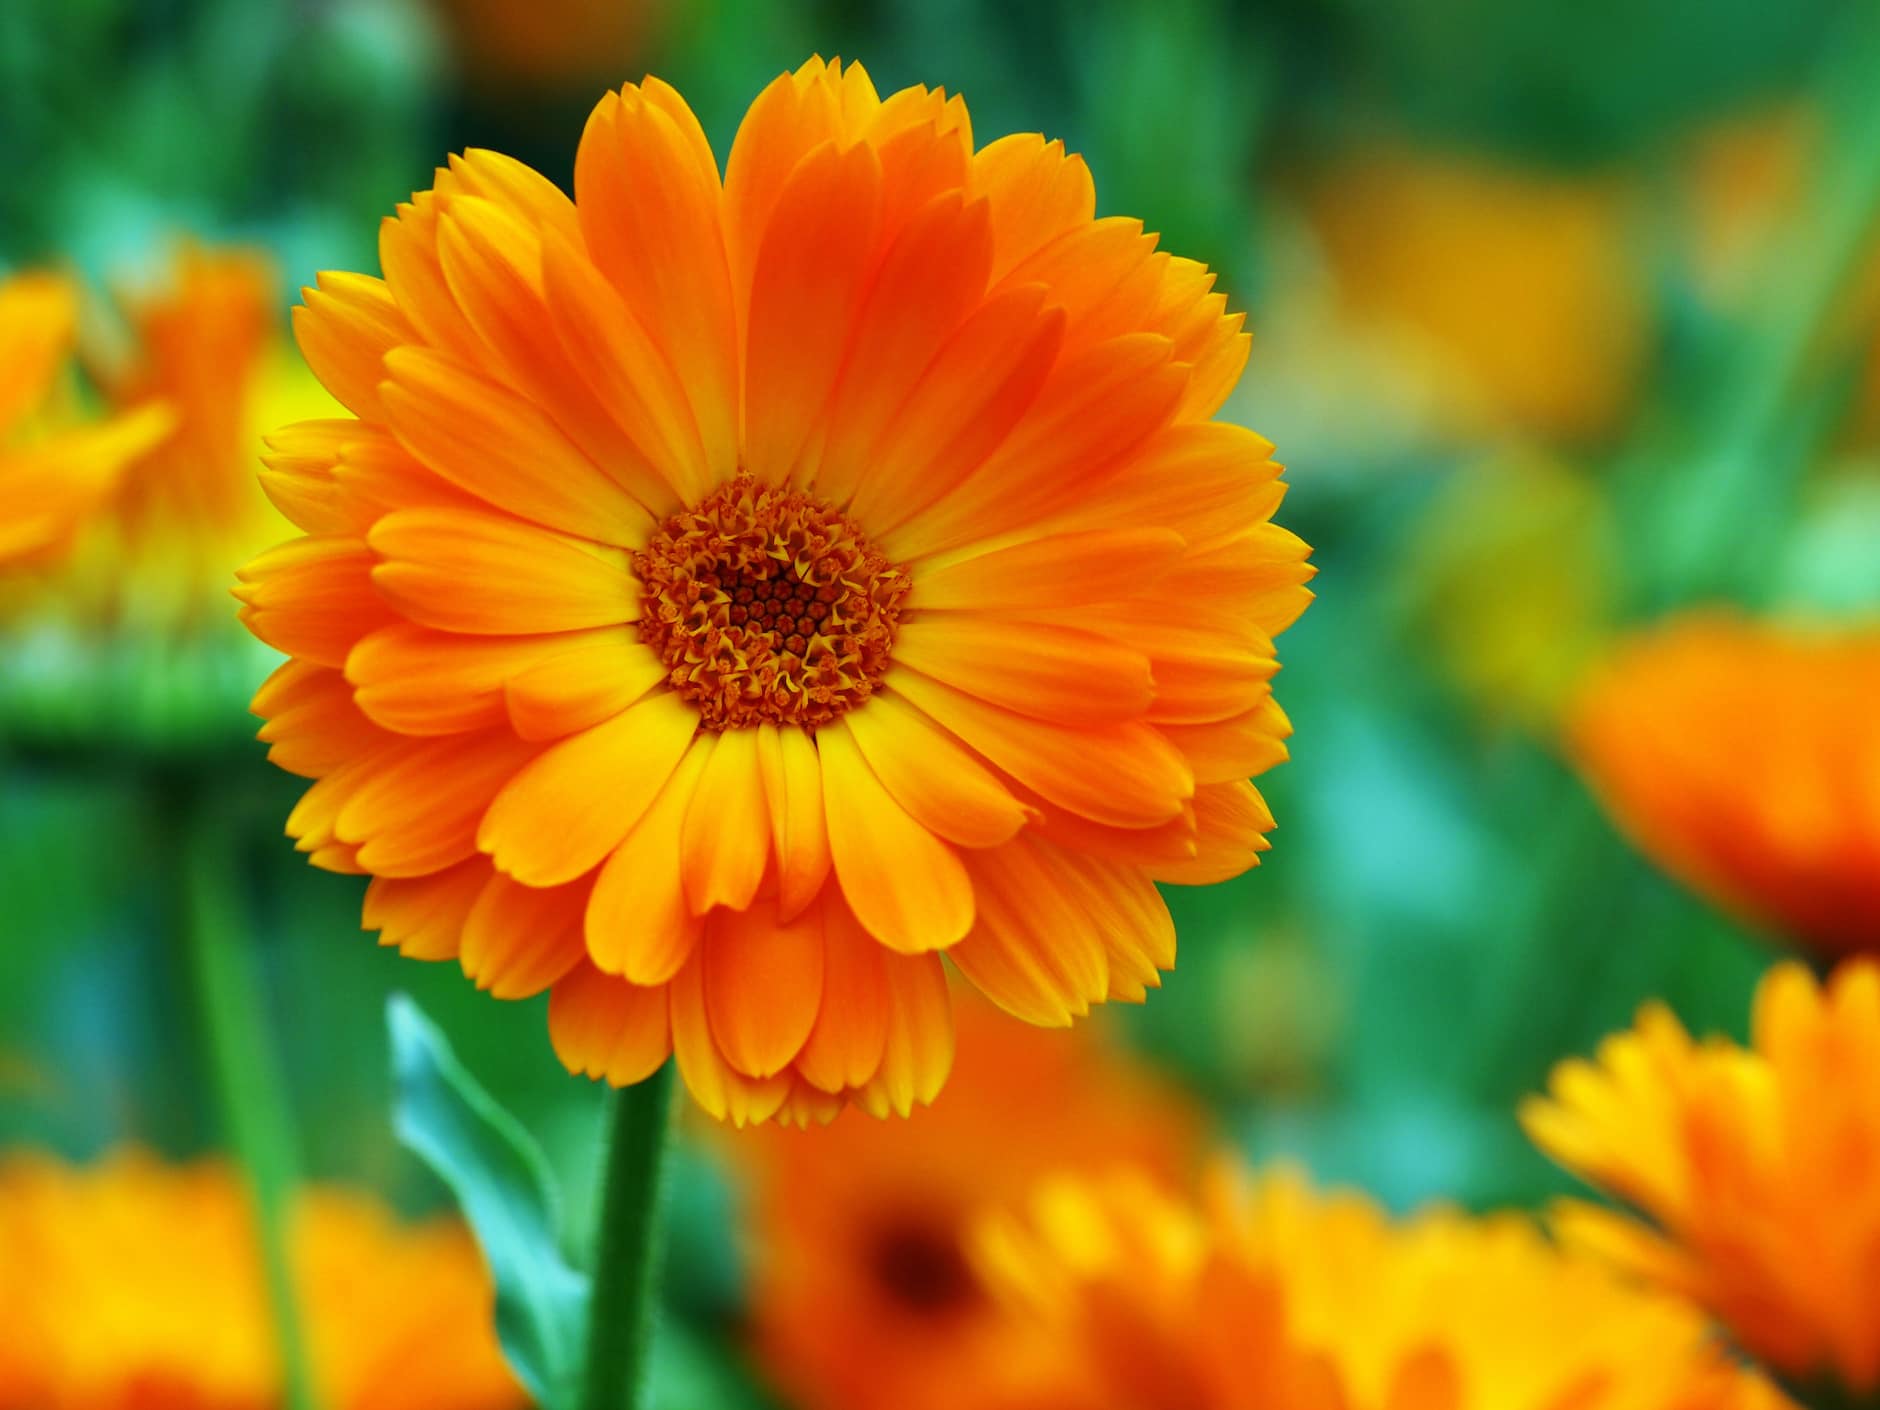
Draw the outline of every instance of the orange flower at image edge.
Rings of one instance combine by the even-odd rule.
[[[1285,1169],[1253,1179],[1224,1164],[1212,1171],[1199,1208],[1177,1202],[1133,1172],[1046,1181],[1023,1216],[989,1216],[974,1238],[978,1261],[1015,1321],[1035,1338],[1067,1349],[1059,1384],[1021,1397],[967,1397],[960,1402],[1016,1410],[1560,1410],[1782,1410],[1788,1403],[1767,1383],[1734,1367],[1684,1304],[1627,1288],[1593,1261],[1558,1252],[1523,1217],[1508,1215],[1477,1219],[1439,1208],[1394,1225],[1362,1195],[1317,1193]]]
[[[968,1257],[968,1230],[985,1209],[1017,1208],[1038,1178],[1062,1170],[1100,1170],[1125,1162],[1175,1190],[1191,1178],[1203,1145],[1202,1120],[1180,1090],[1126,1059],[1095,1023],[1068,1034],[1040,1031],[963,994],[958,1003],[960,1050],[954,1073],[933,1106],[889,1127],[851,1111],[813,1138],[773,1129],[729,1141],[727,1153],[747,1182],[751,1313],[756,1353],[765,1372],[800,1410],[949,1410],[973,1400],[961,1388],[989,1398],[1056,1382],[1063,1353],[1001,1314]]]
[[[1880,947],[1880,693],[1880,626],[1814,631],[1748,622],[1722,612],[1679,618],[1628,643],[1590,677],[1568,715],[1569,751],[1620,827],[1644,853],[1690,887],[1763,929],[1832,954]]]
[[[36,566],[60,554],[95,507],[109,498],[127,467],[169,432],[173,420],[168,408],[155,404],[94,424],[73,424],[60,383],[74,347],[78,296],[72,283],[56,275],[34,272],[0,280],[0,568],[24,564]]]
[[[217,1162],[170,1168],[136,1151],[121,1151],[92,1169],[75,1169],[46,1157],[13,1155],[0,1165],[0,1410],[89,1410],[101,1406],[162,1406],[169,1410],[220,1410],[281,1404],[284,1396],[260,1259],[247,1202],[234,1172]],[[460,1228],[444,1224],[399,1228],[379,1206],[359,1195],[319,1189],[302,1195],[294,1225],[291,1257],[313,1376],[323,1403],[337,1410],[517,1410],[527,1401],[500,1358],[493,1330],[493,1293],[475,1246]]]
[[[568,1067],[626,1085],[676,1059],[698,1103],[730,1121],[825,1121],[851,1099],[878,1115],[933,1098],[951,1061],[950,1003],[940,956],[1014,1015],[1057,1027],[1106,999],[1140,1000],[1174,961],[1174,930],[1154,884],[1215,882],[1254,866],[1273,821],[1248,778],[1286,757],[1272,640],[1308,602],[1306,546],[1270,521],[1283,493],[1267,441],[1211,418],[1240,374],[1248,343],[1203,266],[1159,253],[1135,220],[1098,219],[1084,163],[1033,135],[974,148],[964,103],[918,87],[879,100],[863,69],[812,62],[763,91],[742,124],[723,175],[685,102],[657,79],[603,98],[580,141],[573,202],[535,172],[490,152],[467,153],[382,227],[382,278],[325,275],[295,319],[308,362],[357,419],[300,423],[271,438],[266,487],[306,535],[256,559],[239,588],[251,630],[292,657],[256,697],[278,764],[315,779],[288,826],[317,866],[372,875],[365,922],[410,956],[452,959],[498,998],[552,991],[550,1034]]]
[[[1522,1119],[1537,1144],[1567,1168],[1637,1210],[1639,1218],[1583,1203],[1568,1203],[1554,1217],[1561,1236],[1643,1279],[1689,1297],[1709,1309],[1748,1352],[1798,1382],[1832,1381],[1859,1397],[1880,1388],[1880,1301],[1874,1294],[1880,1261],[1880,966],[1865,958],[1846,961],[1824,985],[1795,963],[1780,965],[1763,979],[1755,1003],[1752,1041],[1747,1050],[1721,1038],[1695,1042],[1662,1004],[1644,1008],[1633,1031],[1606,1040],[1594,1061],[1570,1060],[1554,1070],[1549,1098],[1530,1101]]]

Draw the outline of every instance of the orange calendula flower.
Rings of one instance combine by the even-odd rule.
[[[1618,824],[1642,851],[1687,885],[1753,924],[1832,953],[1880,947],[1880,755],[1880,628],[1810,632],[1743,620],[1719,613],[1674,620],[1623,647],[1589,679],[1568,715],[1569,751]]]
[[[1024,1398],[971,1400],[1009,1410],[1327,1410],[1622,1410],[1773,1410],[1787,1403],[1770,1385],[1734,1367],[1686,1305],[1624,1286],[1596,1262],[1554,1250],[1531,1224],[1515,1215],[1476,1219],[1436,1209],[1395,1225],[1369,1200],[1354,1194],[1317,1194],[1285,1170],[1253,1180],[1223,1165],[1213,1172],[1200,1208],[1178,1204],[1127,1170],[1098,1179],[1053,1178],[1038,1188],[1027,1216],[989,1215],[974,1235],[976,1260],[1012,1315],[1037,1340],[1069,1350],[1063,1383]]]
[[[100,1406],[161,1406],[168,1410],[224,1410],[282,1405],[284,1394],[261,1263],[246,1198],[235,1175],[219,1162],[169,1167],[142,1153],[122,1150],[92,1169],[74,1169],[45,1157],[16,1154],[0,1162],[0,1410],[91,1410]],[[447,1223],[401,1228],[375,1203],[360,1195],[317,1189],[302,1196],[293,1232],[292,1258],[311,1371],[321,1402],[338,1410],[518,1410],[527,1400],[502,1361],[493,1330],[493,1291],[468,1233]]]
[[[812,1138],[791,1131],[768,1130],[727,1143],[747,1186],[751,1325],[761,1367],[794,1404],[810,1410],[947,1410],[974,1401],[961,1387],[989,1397],[1058,1382],[1059,1355],[999,1313],[970,1260],[966,1240],[974,1220],[986,1209],[1016,1206],[1041,1176],[1062,1169],[1101,1169],[1122,1161],[1177,1189],[1190,1177],[1202,1148],[1202,1122],[1181,1093],[1101,1040],[1100,1029],[1048,1034],[962,996],[960,1062],[934,1106],[888,1128],[852,1112]]]
[[[673,1054],[698,1103],[732,1122],[826,1120],[851,1099],[880,1114],[932,1099],[951,1061],[950,1005],[940,956],[1019,1017],[1059,1027],[1105,999],[1140,1000],[1174,961],[1174,934],[1155,882],[1214,882],[1254,865],[1272,821],[1249,777],[1285,757],[1272,640],[1308,602],[1306,546],[1270,521],[1283,492],[1267,441],[1212,417],[1240,373],[1248,343],[1203,266],[1158,252],[1135,220],[1098,219],[1084,163],[1034,135],[974,146],[963,102],[919,87],[880,99],[863,71],[814,61],[768,86],[742,123],[723,174],[684,100],[657,79],[607,95],[594,110],[576,157],[573,201],[531,169],[487,151],[456,158],[381,231],[382,277],[326,275],[296,315],[303,352],[355,418],[296,424],[271,438],[266,486],[305,534],[243,570],[244,620],[290,660],[256,698],[278,763],[316,779],[288,826],[317,866],[372,875],[365,922],[410,955],[450,959],[500,998],[552,990],[550,1033],[567,1066],[623,1085],[645,1079]]]
[[[166,433],[171,423],[170,412],[159,404],[87,425],[76,421],[61,379],[74,351],[78,293],[67,279],[48,273],[27,273],[0,280],[0,566],[42,563],[67,547],[80,526],[111,494],[128,466]]]
[[[1873,1294],[1880,1250],[1880,966],[1864,958],[1846,961],[1824,985],[1795,963],[1780,964],[1765,977],[1757,993],[1749,1048],[1718,1038],[1696,1042],[1661,1004],[1646,1006],[1632,1031],[1607,1039],[1594,1062],[1571,1060],[1555,1068],[1548,1098],[1530,1100],[1521,1116],[1536,1143],[1561,1164],[1637,1210],[1640,1218],[1578,1202],[1565,1204],[1554,1219],[1562,1238],[1610,1259],[1628,1272],[1691,1298],[1709,1309],[1745,1349],[1798,1383],[1820,1377],[1861,1395],[1880,1387],[1880,1303]]]

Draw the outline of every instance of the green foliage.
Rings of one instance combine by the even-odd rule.
[[[549,1162],[522,1124],[495,1102],[456,1057],[444,1035],[407,997],[394,996],[387,1008],[396,1086],[394,1121],[399,1138],[450,1187],[480,1244],[495,1283],[497,1332],[512,1368],[544,1410],[563,1410],[577,1401],[589,1288],[587,1277],[567,1263],[560,1252],[560,1196]]]

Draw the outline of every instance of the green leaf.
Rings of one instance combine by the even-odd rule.
[[[527,1131],[478,1084],[456,1057],[446,1038],[407,995],[391,997],[387,1010],[395,1087],[394,1124],[398,1137],[450,1187],[479,1242],[495,1282],[497,1332],[508,1362],[539,1405],[549,1410],[572,1405],[579,1394],[589,1288],[587,1277],[564,1261],[558,1242],[559,1194],[546,1159]]]

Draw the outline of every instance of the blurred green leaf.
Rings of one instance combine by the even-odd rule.
[[[444,1035],[407,996],[394,995],[387,1006],[395,1085],[394,1124],[399,1137],[451,1188],[478,1239],[495,1282],[497,1333],[510,1364],[538,1404],[550,1410],[573,1403],[579,1388],[588,1291],[588,1278],[565,1262],[558,1245],[559,1193],[541,1150],[517,1120],[501,1107],[457,1060]]]

